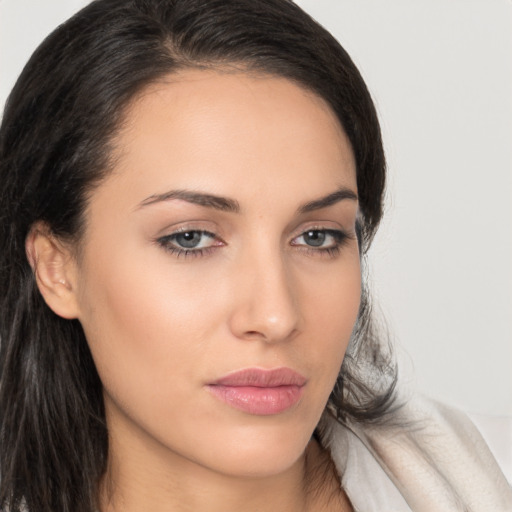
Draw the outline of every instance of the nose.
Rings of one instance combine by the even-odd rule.
[[[234,282],[233,306],[229,321],[231,332],[240,339],[264,341],[268,343],[274,343],[290,339],[298,333],[300,318],[297,295],[294,291],[294,280],[291,272],[280,253],[273,254],[269,251],[260,251],[260,254],[251,256],[238,268]]]

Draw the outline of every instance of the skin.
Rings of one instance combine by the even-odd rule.
[[[102,484],[102,511],[254,511],[351,510],[328,456],[311,437],[334,384],[358,313],[360,297],[360,264],[355,228],[358,206],[357,198],[343,198],[323,208],[299,212],[301,207],[342,189],[357,194],[355,165],[352,149],[333,112],[322,99],[282,78],[189,69],[148,87],[131,105],[115,142],[115,169],[92,193],[86,214],[86,228],[79,253],[49,236],[41,226],[33,231],[26,245],[43,295],[56,314],[81,321],[103,385],[110,444],[108,472]],[[239,411],[210,394],[207,385],[232,371],[254,367],[270,369],[288,366],[308,379],[299,402],[282,413],[264,416]],[[179,189],[229,198],[239,206],[239,212],[223,211],[181,199],[155,200],[156,196]],[[178,230],[211,232],[200,240],[204,253],[175,254],[179,239],[171,236]],[[326,236],[321,246],[311,245],[311,229]],[[333,233],[343,232],[340,244]]]

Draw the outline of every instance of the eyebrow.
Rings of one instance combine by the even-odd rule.
[[[138,207],[144,207],[159,202],[167,201],[175,199],[183,200],[200,206],[233,213],[239,213],[241,208],[237,200],[205,193],[184,190],[175,190],[160,194],[154,194],[145,199]]]
[[[306,203],[299,207],[298,212],[299,214],[303,214],[325,208],[333,205],[341,201],[346,199],[351,200],[358,201],[358,197],[356,193],[352,190],[348,188],[342,187],[336,191],[324,197],[317,199],[311,201]]]
[[[153,194],[141,202],[138,208],[148,206],[159,202],[163,202],[177,199],[201,206],[231,213],[240,213],[241,209],[239,202],[230,198],[205,193],[186,190],[174,190],[159,194]],[[358,200],[357,194],[349,188],[342,187],[329,195],[310,201],[300,206],[297,211],[300,214],[311,212],[331,206],[343,200]]]

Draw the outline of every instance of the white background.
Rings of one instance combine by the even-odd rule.
[[[360,68],[377,103],[383,127],[390,171],[386,218],[372,252],[373,288],[402,353],[408,385],[414,383],[421,391],[475,413],[512,416],[512,3],[508,0],[301,0],[297,1],[337,37]],[[0,104],[4,101],[25,61],[45,35],[87,1],[81,0],[0,0]]]

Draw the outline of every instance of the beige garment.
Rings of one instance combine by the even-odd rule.
[[[408,401],[396,415],[394,424],[399,426],[373,426],[354,424],[345,426],[325,414],[319,430],[322,443],[329,450],[340,475],[342,486],[357,512],[512,512],[512,490],[478,431],[467,417],[462,413],[438,403],[419,397]]]

